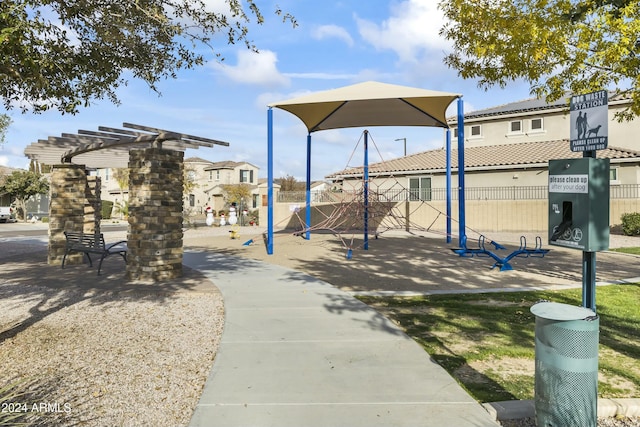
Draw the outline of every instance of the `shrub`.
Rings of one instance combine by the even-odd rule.
[[[125,218],[127,218],[129,214],[129,204],[127,200],[123,200],[125,201],[115,203],[115,212]]]
[[[622,229],[624,234],[629,236],[633,236],[640,235],[640,213],[626,213],[621,216],[622,224]]]
[[[113,207],[113,202],[108,200],[102,200],[101,209],[101,213],[102,219],[110,219]]]
[[[258,223],[259,225],[259,209],[256,209],[249,212],[250,221],[251,220],[253,220],[257,226]]]

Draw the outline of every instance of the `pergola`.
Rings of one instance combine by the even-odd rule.
[[[306,236],[309,240],[309,228],[311,224],[310,194],[311,168],[311,133],[323,130],[356,127],[381,126],[410,126],[439,127],[447,129],[447,240],[450,241],[451,231],[451,184],[450,135],[446,118],[446,110],[454,100],[458,100],[458,156],[459,226],[460,247],[466,242],[464,207],[464,123],[462,95],[370,81],[269,104],[268,113],[268,213],[267,250],[268,254],[273,254],[273,107],[280,108],[293,114],[302,120],[308,131],[307,144],[306,197]],[[368,152],[367,135],[365,131],[364,146],[364,249],[368,249]]]
[[[48,264],[60,264],[66,252],[64,232],[71,232],[100,235],[100,222],[101,178],[88,174],[89,169],[104,168],[129,168],[128,262],[126,268],[127,278],[134,280],[163,280],[178,277],[182,275],[183,237],[183,187],[184,151],[188,148],[196,149],[201,147],[230,146],[227,142],[172,131],[127,123],[123,123],[123,129],[100,126],[97,131],[81,130],[74,134],[65,133],[32,143],[25,150],[26,157],[44,164],[52,166],[49,217],[49,243]],[[67,263],[82,263],[82,254],[74,254],[73,258],[67,256]]]
[[[80,130],[75,134],[71,133],[63,133],[59,136],[50,136],[46,139],[39,140],[26,147],[25,154],[28,158],[35,160],[42,164],[55,165],[72,163],[84,165],[89,168],[124,168],[128,166],[129,150],[153,147],[179,151],[183,151],[188,148],[195,149],[202,147],[229,146],[227,142],[145,126],[128,123],[123,123],[123,129],[102,126],[98,126],[98,131]]]

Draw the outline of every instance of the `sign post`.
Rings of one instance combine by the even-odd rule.
[[[583,152],[583,158],[596,158],[596,151],[606,149],[608,145],[608,93],[606,89],[582,95],[572,96],[570,102],[570,117],[571,121],[570,140],[571,150],[575,152]],[[582,303],[584,307],[589,308],[595,312],[596,308],[595,297],[596,269],[596,251],[584,250],[582,259],[583,283]],[[598,176],[606,187],[608,196],[609,181],[609,168],[606,167],[606,176]],[[607,239],[608,237],[608,220],[607,222]],[[609,202],[608,197],[606,202],[608,208]],[[605,203],[603,199],[598,203]]]

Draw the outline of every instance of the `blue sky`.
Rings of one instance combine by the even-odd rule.
[[[327,0],[322,2],[306,0],[257,0],[266,20],[263,26],[251,26],[250,38],[261,51],[257,54],[246,49],[243,44],[228,45],[222,36],[216,46],[225,58],[221,64],[208,52],[209,63],[197,69],[181,72],[176,80],[163,81],[159,86],[162,93],[160,97],[143,83],[133,80],[118,92],[122,103],[118,107],[102,99],[75,115],[62,115],[54,111],[38,115],[13,110],[8,112],[13,121],[7,135],[7,142],[0,150],[0,165],[26,168],[29,162],[22,152],[29,143],[66,133],[75,133],[80,129],[97,130],[98,126],[120,127],[126,122],[202,136],[229,142],[231,146],[187,150],[186,157],[196,156],[212,161],[247,161],[261,168],[259,177],[266,177],[267,104],[319,91],[331,89],[370,80],[463,94],[466,112],[529,98],[529,87],[517,82],[504,89],[480,90],[475,81],[465,81],[442,63],[450,44],[437,34],[444,21],[437,7],[438,0]],[[316,180],[344,168],[362,164],[362,128],[315,132],[312,137],[312,179]],[[274,177],[291,175],[303,181],[306,168],[306,130],[302,122],[288,112],[274,109]],[[442,130],[417,127],[373,127],[368,129],[371,137],[370,162],[389,160],[403,155],[403,142],[395,139],[406,138],[408,154],[441,147],[444,139]],[[277,5],[295,16],[299,25],[295,28],[272,13]],[[220,7],[221,0],[207,0],[211,7]]]

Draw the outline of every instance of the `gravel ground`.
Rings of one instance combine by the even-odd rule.
[[[223,299],[218,291],[200,292],[110,292],[103,290],[87,290],[72,286],[55,288],[4,280],[0,285],[0,388],[20,380],[18,389],[25,394],[4,402],[0,412],[0,425],[6,425],[8,415],[19,415],[18,421],[25,421],[38,426],[180,426],[187,425],[200,396],[214,358],[223,326]]]

